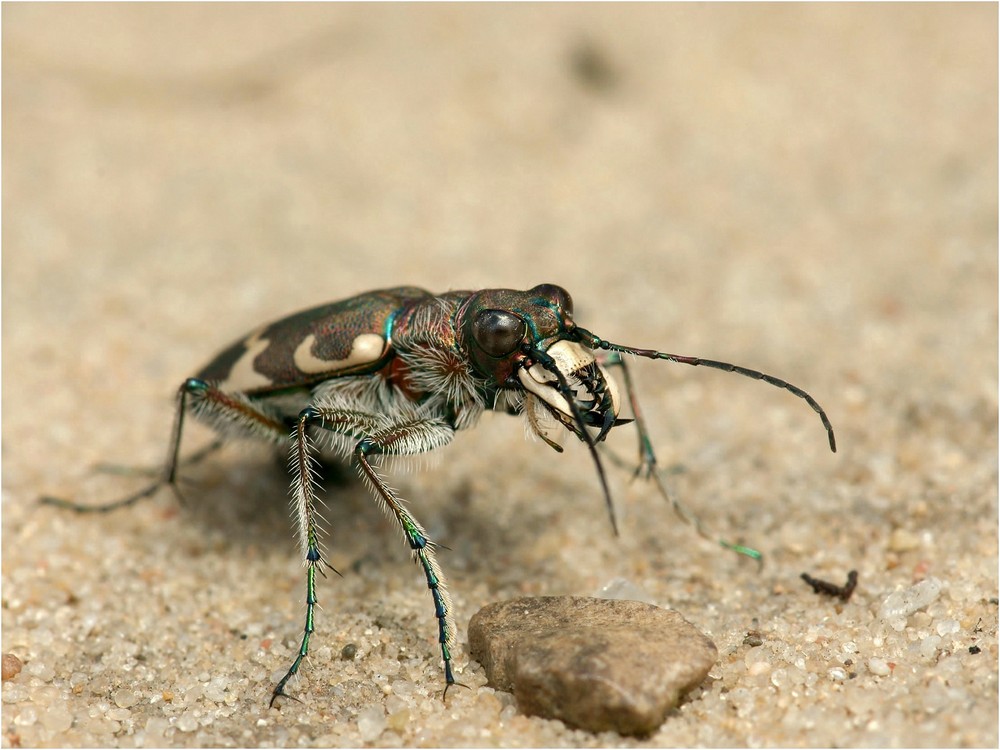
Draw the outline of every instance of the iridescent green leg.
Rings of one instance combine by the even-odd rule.
[[[311,426],[323,423],[323,417],[315,408],[309,407],[300,413],[296,425],[290,461],[294,477],[292,494],[298,521],[300,542],[304,552],[306,571],[306,613],[303,633],[298,652],[292,664],[274,688],[269,705],[273,707],[279,696],[289,697],[284,689],[289,680],[297,674],[303,661],[308,655],[310,638],[315,629],[314,620],[315,607],[318,601],[316,594],[316,563],[324,563],[319,537],[318,514],[316,507],[316,483],[315,460],[311,453],[312,448],[308,430]]]
[[[368,459],[370,455],[392,452],[394,439],[389,430],[360,442],[355,449],[355,456],[363,476],[367,479],[378,497],[396,518],[413,553],[415,561],[421,565],[434,602],[439,634],[438,638],[442,654],[446,685],[445,692],[455,683],[451,665],[453,649],[456,643],[456,630],[452,614],[452,606],[444,578],[435,556],[435,544],[428,539],[425,531],[371,465]]]
[[[422,565],[435,605],[447,684],[455,683],[450,664],[455,635],[450,602],[441,572],[434,555],[434,546],[422,528],[371,465],[369,455],[409,455],[433,449],[447,443],[454,431],[442,421],[429,419],[409,410],[392,417],[343,408],[312,406],[303,410],[297,421],[292,452],[293,495],[307,570],[306,620],[298,652],[291,666],[273,690],[271,706],[279,696],[286,696],[284,689],[290,679],[297,673],[308,654],[310,638],[314,630],[314,612],[317,601],[315,590],[315,575],[317,564],[325,564],[317,523],[315,474],[310,433],[311,428],[319,428],[333,434],[333,444],[343,447],[342,437],[356,441],[353,452],[361,472],[376,496],[398,521],[417,561]]]
[[[279,696],[290,697],[296,700],[293,696],[289,696],[284,692],[284,688],[287,683],[298,671],[302,662],[308,656],[309,643],[311,635],[314,631],[314,609],[317,602],[315,591],[315,578],[316,564],[319,560],[317,549],[310,551],[316,555],[315,559],[307,559],[307,608],[305,625],[303,635],[298,652],[291,666],[274,688],[269,706],[272,707]]]
[[[677,515],[688,524],[694,527],[701,536],[717,543],[721,546],[756,560],[760,564],[764,558],[758,550],[742,545],[715,538],[705,530],[699,517],[669,492],[660,474],[645,419],[640,408],[629,369],[623,357],[618,352],[611,352],[603,357],[598,355],[605,365],[621,367],[625,387],[633,414],[638,438],[639,462],[634,475],[653,480],[661,496],[670,503]]]

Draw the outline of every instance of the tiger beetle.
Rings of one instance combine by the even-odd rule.
[[[422,571],[433,600],[447,689],[455,683],[452,667],[456,630],[452,606],[434,543],[372,461],[378,457],[419,454],[446,445],[458,431],[473,427],[486,409],[524,415],[529,431],[560,453],[559,436],[565,428],[584,443],[593,459],[613,529],[618,532],[611,497],[598,449],[613,428],[635,421],[639,446],[638,473],[651,478],[681,516],[705,535],[697,519],[669,496],[657,470],[657,463],[623,354],[719,369],[760,380],[803,398],[822,420],[832,451],[836,450],[833,428],[823,409],[809,394],[794,385],[764,373],[724,362],[617,345],[574,323],[571,296],[559,286],[544,283],[526,291],[494,289],[433,294],[411,286],[379,290],[306,310],[256,329],[227,348],[180,386],[168,455],[161,474],[150,486],[116,501],[92,507],[45,496],[41,501],[80,512],[105,512],[131,505],[168,486],[177,492],[182,430],[187,411],[215,428],[220,438],[186,460],[200,460],[220,447],[225,437],[250,436],[281,445],[289,440],[292,504],[306,571],[306,617],[297,656],[272,691],[272,707],[308,654],[317,601],[316,576],[327,564],[317,514],[317,451],[333,452],[352,460],[374,497],[396,522]],[[620,367],[633,419],[618,418],[623,400],[608,368]],[[723,545],[759,560],[761,554],[750,548],[721,541]]]

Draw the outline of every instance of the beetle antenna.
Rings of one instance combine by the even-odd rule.
[[[607,509],[615,536],[619,536],[619,532],[612,497],[608,485],[605,472],[594,439],[589,432],[582,415],[576,403],[573,392],[564,375],[558,368],[553,358],[545,352],[529,347],[525,347],[524,351],[534,359],[547,371],[551,373],[557,378],[558,390],[569,405],[574,419],[579,429],[578,435],[586,444],[594,462],[604,494]]]
[[[757,380],[761,380],[771,385],[788,391],[805,401],[818,414],[827,433],[831,451],[836,453],[836,442],[833,427],[824,410],[814,398],[802,389],[788,382],[762,372],[725,362],[689,356],[666,353],[647,349],[640,349],[617,344],[604,340],[585,329],[577,327],[575,331],[584,344],[591,348],[631,354],[650,359],[660,359],[695,366],[704,366],[738,374]]]

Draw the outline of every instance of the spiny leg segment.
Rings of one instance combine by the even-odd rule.
[[[288,682],[299,670],[308,653],[310,639],[314,629],[314,612],[317,601],[315,590],[315,571],[318,563],[327,564],[323,557],[317,522],[315,474],[311,428],[319,428],[332,434],[332,443],[343,448],[344,438],[355,441],[353,455],[362,476],[375,496],[399,524],[405,538],[423,571],[434,602],[447,689],[455,682],[451,666],[451,651],[455,644],[456,631],[444,577],[434,553],[435,546],[419,523],[372,465],[369,457],[381,455],[410,455],[434,449],[450,441],[454,430],[444,422],[407,409],[391,417],[343,407],[318,405],[308,407],[300,413],[294,434],[291,461],[294,475],[293,496],[307,571],[306,618],[299,650],[291,666],[275,687],[271,699],[271,706],[281,696],[287,696],[284,689]]]

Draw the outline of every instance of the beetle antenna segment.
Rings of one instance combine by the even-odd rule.
[[[557,379],[559,392],[571,408],[572,415],[579,429],[579,436],[586,444],[594,462],[602,487],[609,516],[615,536],[619,536],[619,532],[612,498],[603,466],[594,439],[588,431],[582,415],[576,403],[575,396],[567,381],[565,376],[558,368],[553,358],[543,351],[526,346],[524,351],[537,361],[546,370],[554,375]],[[607,427],[602,433],[607,432]]]
[[[666,353],[647,349],[641,349],[620,345],[604,340],[583,328],[576,327],[576,333],[590,348],[631,354],[650,359],[658,359],[696,366],[704,366],[738,374],[754,379],[763,381],[771,385],[788,391],[806,401],[819,416],[828,435],[829,444],[832,452],[836,452],[836,442],[833,427],[825,412],[815,399],[802,389],[788,382],[762,372],[725,362],[689,356]]]

